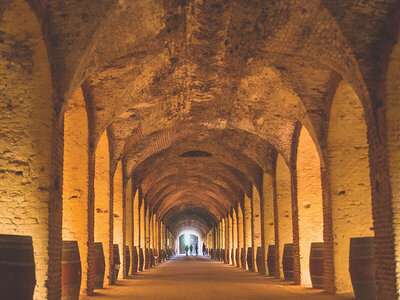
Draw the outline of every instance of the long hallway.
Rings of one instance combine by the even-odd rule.
[[[82,299],[100,299],[104,300],[113,299],[125,300],[132,299],[185,299],[189,300],[200,299],[210,300],[215,299],[221,300],[226,299],[232,300],[237,299],[270,299],[276,300],[283,299],[288,300],[292,299],[300,300],[304,299],[313,300],[343,300],[352,298],[328,294],[320,290],[305,288],[287,283],[281,280],[267,278],[258,274],[240,269],[200,256],[177,256],[172,259],[153,268],[135,274],[133,278],[125,280],[119,280],[117,286],[98,290],[95,297],[86,297]]]

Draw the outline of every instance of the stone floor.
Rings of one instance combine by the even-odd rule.
[[[115,299],[125,300],[132,299],[184,299],[191,300],[195,299],[216,300],[252,299],[295,300],[344,300],[353,298],[326,294],[322,291],[293,285],[284,281],[270,278],[202,257],[188,256],[176,256],[176,257],[151,269],[140,272],[131,279],[117,281],[119,285],[96,291],[96,296],[80,298],[83,299],[100,300]]]

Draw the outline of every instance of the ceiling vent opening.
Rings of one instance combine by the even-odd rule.
[[[181,154],[181,157],[210,157],[213,155],[210,153],[205,151],[193,150],[192,151],[188,151]]]

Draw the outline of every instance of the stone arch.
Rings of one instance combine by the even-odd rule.
[[[0,48],[0,105],[1,109],[0,122],[0,156],[1,172],[0,189],[2,193],[0,204],[2,215],[0,223],[0,234],[32,235],[36,268],[36,285],[34,295],[34,299],[56,298],[60,296],[60,289],[56,288],[49,291],[48,286],[60,287],[59,277],[61,269],[59,248],[50,246],[56,244],[61,246],[61,208],[52,206],[61,189],[59,186],[62,174],[62,158],[57,155],[57,162],[51,152],[60,146],[55,138],[56,124],[53,103],[53,90],[51,68],[40,25],[34,13],[24,0],[6,1],[0,16],[1,39]]]
[[[338,86],[332,104],[330,114],[328,136],[328,151],[330,194],[332,206],[333,239],[335,280],[336,289],[338,293],[352,292],[349,270],[349,241],[351,237],[373,236],[372,225],[372,214],[369,160],[367,137],[367,129],[364,117],[364,111],[362,105],[354,91],[347,81],[343,80]]]
[[[85,99],[80,88],[78,88],[69,101],[64,116],[64,135],[63,180],[63,223],[62,234],[63,240],[77,240],[81,259],[82,273],[81,293],[85,293],[87,278],[88,244],[87,245],[88,235],[88,177],[89,133]]]
[[[314,143],[306,128],[302,127],[298,141],[296,168],[297,172],[297,193],[299,245],[300,265],[300,274],[301,284],[305,286],[311,286],[311,280],[309,270],[309,261],[311,242],[323,242],[323,209],[322,198],[321,175],[321,169],[320,156]]]
[[[276,190],[277,206],[278,218],[279,256],[279,261],[283,256],[283,252],[284,244],[288,244],[293,243],[292,211],[291,188],[291,179],[290,170],[286,163],[281,155],[278,155],[277,159],[276,168]],[[283,279],[283,269],[282,264],[279,264],[280,276]]]
[[[124,243],[123,238],[123,181],[122,162],[119,160],[115,171],[113,175],[113,198],[113,231],[112,229],[113,235],[113,244],[118,244],[119,248],[119,252],[120,258],[125,257],[125,252],[123,248]],[[124,265],[126,264],[121,263],[121,270],[120,274],[125,274]],[[131,245],[128,245],[130,249],[131,252]],[[133,201],[133,199],[129,199],[129,201]]]
[[[385,83],[385,97],[384,101],[385,107],[386,139],[387,143],[390,180],[392,199],[393,222],[396,269],[397,293],[400,294],[400,264],[399,260],[400,254],[400,223],[399,219],[400,197],[400,192],[398,188],[400,184],[400,153],[399,149],[400,145],[399,135],[400,129],[400,121],[399,117],[400,113],[400,40],[400,34],[398,34],[397,42],[393,48],[389,58],[388,66]]]
[[[94,207],[94,234],[95,242],[102,242],[106,265],[105,270],[106,277],[108,273],[111,281],[111,267],[112,263],[110,259],[113,245],[110,242],[110,175],[109,168],[110,170],[109,155],[109,143],[106,130],[104,131],[97,144],[95,154],[95,165],[94,192],[95,196]]]

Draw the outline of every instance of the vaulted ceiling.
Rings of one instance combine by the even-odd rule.
[[[372,63],[392,38],[388,29],[398,0],[357,1],[349,0],[210,0],[72,1],[28,0],[42,23],[51,64],[58,110],[62,111],[73,92],[81,86],[88,105],[91,147],[95,147],[101,135],[107,130],[111,147],[112,165],[122,159],[125,175],[142,188],[144,199],[175,235],[187,228],[195,228],[204,234],[220,218],[226,215],[242,201],[244,194],[251,195],[253,185],[262,192],[262,172],[271,173],[276,156],[279,152],[289,163],[294,131],[298,122],[305,126],[320,149],[324,148],[324,133],[331,98],[339,81],[344,78],[353,86],[364,106],[367,118],[373,118],[370,108],[379,105],[379,88],[372,84],[381,74],[382,66]]]

